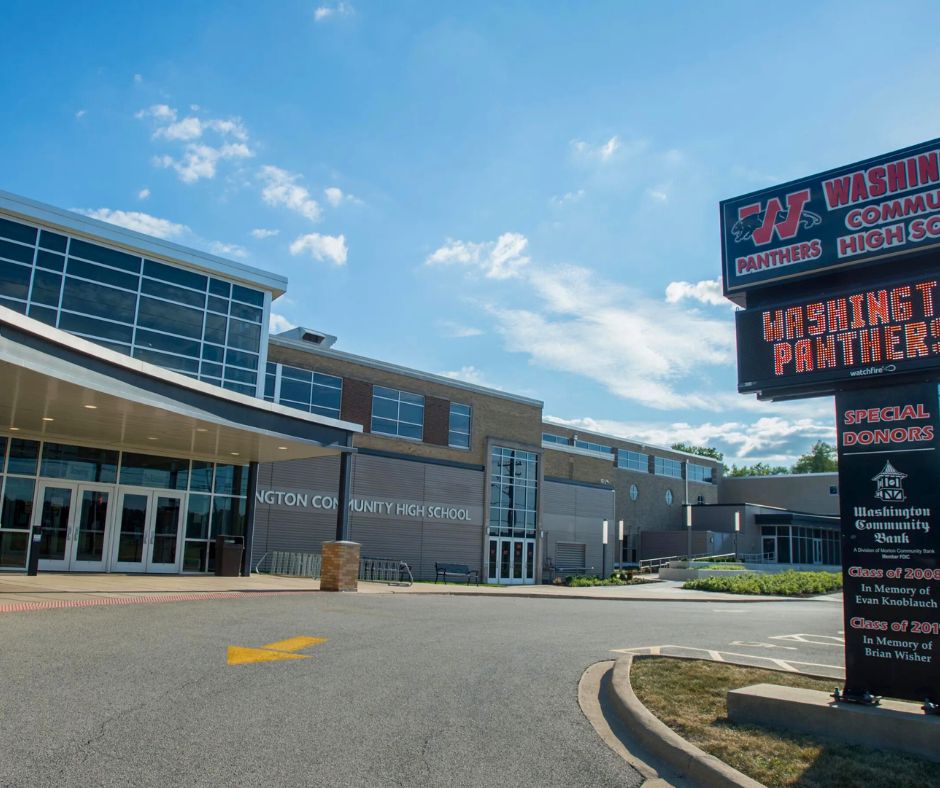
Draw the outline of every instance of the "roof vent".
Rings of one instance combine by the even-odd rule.
[[[280,338],[307,343],[322,348],[330,348],[337,340],[336,336],[315,330],[302,327],[296,327],[284,332],[274,335]]]

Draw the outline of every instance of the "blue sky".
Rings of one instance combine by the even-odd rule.
[[[543,399],[548,418],[664,444],[679,440],[716,446],[733,462],[789,463],[818,439],[833,439],[831,399],[769,405],[736,393],[732,308],[720,299],[718,200],[940,136],[938,3],[422,2],[306,2],[8,3],[4,7],[0,188],[216,252],[290,277],[289,295],[274,303],[276,327],[303,325],[339,335],[338,348]]]

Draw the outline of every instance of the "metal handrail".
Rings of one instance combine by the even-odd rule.
[[[649,570],[658,569],[673,561],[688,560],[713,560],[721,558],[735,557],[735,553],[714,554],[704,553],[702,554],[694,554],[690,557],[686,555],[678,555],[648,559],[644,559],[639,562],[640,570],[649,569]]]

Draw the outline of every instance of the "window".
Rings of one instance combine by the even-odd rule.
[[[675,460],[667,459],[659,457],[654,457],[654,474],[678,478],[682,478],[682,462]]]
[[[700,482],[710,483],[714,482],[713,471],[711,467],[690,462],[687,465],[687,470],[688,480]]]
[[[649,455],[642,453],[626,450],[618,450],[617,455],[617,468],[626,469],[647,473],[649,469]]]
[[[613,453],[612,447],[605,445],[584,440],[576,439],[574,442],[575,447],[595,452],[609,455]]]
[[[570,445],[569,439],[565,436],[548,433],[542,433],[542,443],[550,443],[562,445]]]
[[[538,456],[532,452],[494,446],[491,456],[491,490],[489,534],[496,536],[510,536],[534,538],[536,534],[537,520]]]
[[[666,504],[671,506],[674,500],[673,492],[670,488],[665,491],[665,500]]]
[[[371,430],[374,433],[423,440],[424,396],[374,385],[373,390]]]
[[[262,325],[265,292],[218,280],[174,264],[147,260],[131,253],[4,219],[0,221],[0,303],[47,324],[88,339],[116,351],[218,385],[253,395],[257,392],[259,355],[267,335]],[[199,358],[221,365],[201,370]],[[226,356],[226,349],[234,349],[232,356]]]
[[[268,363],[265,376],[264,399],[304,411],[338,419],[340,417],[342,394],[342,378],[313,371],[282,364]],[[280,382],[278,389],[278,378]]]
[[[838,487],[835,485],[830,485],[829,488],[829,494],[832,495],[838,495]]]
[[[452,447],[470,449],[471,418],[471,406],[450,402],[449,420],[448,445]]]
[[[638,498],[638,488],[636,484],[631,484],[629,490],[629,496],[632,501],[636,501]]]
[[[698,495],[696,501],[697,505],[704,505],[705,503],[705,497],[702,495]]]

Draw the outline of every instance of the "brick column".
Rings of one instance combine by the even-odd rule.
[[[321,591],[357,591],[357,584],[360,556],[360,544],[349,541],[330,541],[322,544],[322,563],[320,585]]]

